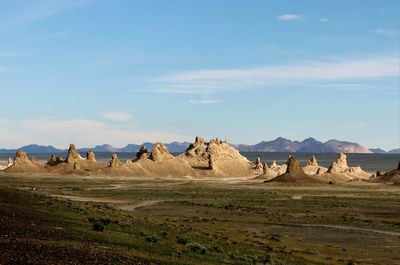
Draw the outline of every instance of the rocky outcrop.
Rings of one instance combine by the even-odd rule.
[[[337,162],[333,162],[328,169],[327,173],[336,174],[340,174],[342,171],[341,167],[339,166]]]
[[[122,164],[118,158],[117,154],[115,153],[113,153],[111,158],[110,160],[109,167],[112,168],[118,168],[122,166]]]
[[[277,167],[277,164],[275,160],[273,160],[270,167],[273,168]]]
[[[9,157],[8,160],[7,167],[9,167],[13,165],[13,161],[11,157]],[[400,165],[400,164],[399,163],[399,165]]]
[[[86,154],[86,160],[89,161],[96,162],[96,160],[95,153],[93,151],[89,150]]]
[[[75,162],[83,160],[83,159],[78,152],[75,145],[74,144],[70,144],[69,151],[68,149],[68,154],[66,160],[67,163],[70,164],[74,164]]]
[[[312,166],[317,167],[319,166],[317,160],[315,156],[313,155],[307,163],[308,166]]]
[[[370,177],[372,175],[362,170],[360,166],[350,167],[348,166],[347,157],[345,154],[341,153],[338,156],[337,160],[332,163],[326,172],[331,175],[326,177],[329,177],[334,178],[333,180],[343,181],[348,180],[366,179]]]
[[[286,173],[291,174],[304,174],[303,168],[302,167],[299,161],[292,155],[291,155],[288,160],[287,164],[287,168]]]
[[[270,180],[264,181],[267,182],[277,182],[296,183],[316,183],[321,182],[321,181],[314,177],[306,174],[305,173],[299,161],[292,155],[290,155],[288,160],[286,164],[287,164],[287,168],[285,173],[278,176]]]
[[[149,156],[149,159],[155,162],[160,162],[168,160],[174,157],[170,154],[166,146],[163,144],[159,142],[158,142],[154,144],[153,147],[152,151]]]
[[[396,169],[389,171],[384,174],[378,174],[379,170],[377,173],[376,178],[372,179],[373,182],[376,182],[390,184],[400,184],[400,160],[399,163]]]
[[[136,154],[136,158],[139,159],[144,158],[148,158],[148,155],[149,153],[146,146],[145,145],[141,145],[140,149],[139,150]]]
[[[181,159],[188,163],[192,168],[197,169],[211,170],[215,173],[211,173],[203,172],[206,174],[218,174],[222,176],[230,175],[235,176],[242,176],[246,175],[248,176],[254,174],[254,165],[244,157],[234,148],[228,144],[226,140],[223,141],[217,138],[213,139],[208,142],[200,137],[196,137],[194,143],[190,144],[186,152],[178,156]],[[261,168],[260,175],[262,172],[262,165],[261,163],[257,166]]]
[[[263,172],[264,165],[263,164],[261,161],[262,160],[258,157],[257,157],[255,162],[255,166],[254,168],[255,174],[262,174]]]
[[[4,170],[12,166],[13,165],[13,161],[9,156],[7,163],[7,165],[0,165],[0,171],[3,170]]]
[[[65,160],[60,156],[56,156],[53,154],[48,158],[47,163],[47,165],[53,166],[64,162]]]
[[[18,150],[15,157],[13,162],[13,166],[24,166],[28,165],[32,163],[32,161],[30,161],[25,151],[22,150]]]
[[[342,169],[340,170],[346,170],[348,168],[347,157],[344,153],[340,153],[336,162],[339,167],[340,168]]]
[[[263,174],[267,174],[268,168],[268,166],[266,162],[263,162],[262,164]]]

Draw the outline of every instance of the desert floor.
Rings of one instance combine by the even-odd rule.
[[[328,185],[311,185],[267,184],[251,181],[231,182],[184,180],[147,180],[116,178],[86,178],[70,176],[56,177],[0,176],[0,264],[163,264],[400,264],[400,186],[356,183]]]

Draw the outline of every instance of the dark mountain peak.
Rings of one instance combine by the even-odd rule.
[[[318,141],[318,143],[320,142],[315,139],[316,138],[310,137],[305,139],[300,143],[317,143]]]

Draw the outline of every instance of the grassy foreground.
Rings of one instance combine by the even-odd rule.
[[[249,182],[231,183],[194,181],[111,179],[71,177],[8,177],[0,176],[0,264],[223,264],[400,264],[400,187],[392,186],[354,184],[317,186],[294,186]]]

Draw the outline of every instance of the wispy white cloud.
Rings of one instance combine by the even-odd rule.
[[[301,15],[295,14],[282,14],[284,15],[277,16],[277,20],[284,21],[288,21],[301,19],[302,17]]]
[[[223,102],[221,100],[209,99],[204,99],[202,100],[189,100],[188,103],[191,104],[201,104],[205,105],[214,104],[219,104]]]
[[[85,5],[93,0],[36,0],[38,1],[33,1],[28,4],[20,9],[22,10],[19,15],[10,21],[7,22],[4,26],[11,28],[20,26],[36,22],[53,16],[64,11],[81,6]]]
[[[398,30],[388,29],[379,28],[372,31],[375,34],[388,37],[398,37],[400,36],[400,32]]]
[[[109,120],[119,122],[127,122],[131,120],[132,118],[132,117],[129,113],[121,112],[105,112],[104,114],[103,112],[103,117]]]
[[[275,65],[251,68],[239,69],[226,69],[187,71],[175,73],[158,79],[154,88],[160,93],[159,86],[163,86],[165,90],[171,92],[169,89],[176,91],[210,92],[277,86],[291,84],[298,82],[333,82],[344,81],[348,84],[349,81],[353,80],[399,76],[400,68],[399,60],[398,56],[381,56],[361,59],[341,59],[325,61],[311,61],[282,65]]]
[[[327,18],[320,18],[319,21],[322,22],[327,22],[330,20]]]
[[[178,141],[189,141],[192,137],[166,130],[142,128],[133,123],[126,124],[112,123],[100,121],[92,119],[59,119],[52,117],[43,117],[39,118],[26,119],[19,121],[8,121],[0,127],[0,147],[14,148],[33,143],[48,145],[53,145],[60,148],[64,148],[70,143],[74,143],[81,147],[90,147],[98,144],[107,143],[118,147],[122,147],[129,143],[140,143],[148,141],[154,142],[155,141],[167,142]]]

